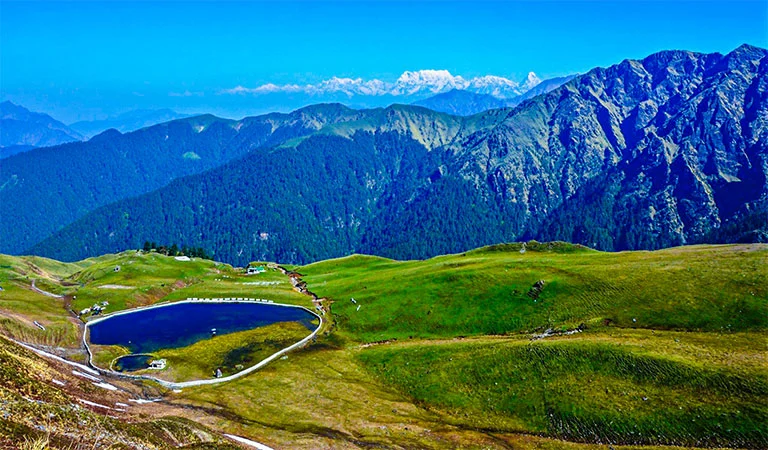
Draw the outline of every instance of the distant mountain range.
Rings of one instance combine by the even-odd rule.
[[[25,252],[69,260],[142,245],[145,240],[201,246],[215,253],[217,259],[239,264],[264,259],[301,263],[359,251],[399,258],[417,258],[464,250],[485,244],[522,239],[567,240],[606,250],[649,249],[702,241],[762,240],[768,235],[768,109],[768,51],[745,44],[727,55],[669,51],[591,71],[513,108],[493,109],[467,117],[444,114],[411,104],[358,111],[332,104],[309,107],[290,114],[274,114],[234,121],[205,116],[180,120],[123,135],[113,131],[86,142],[33,151],[3,160],[0,201],[6,211],[0,224],[2,252]]]
[[[240,103],[244,109],[247,105],[272,105],[278,108],[289,106],[296,107],[319,103],[342,103],[356,109],[364,109],[388,106],[394,104],[412,104],[436,95],[445,94],[451,91],[462,91],[466,99],[470,99],[470,94],[495,97],[504,101],[502,106],[509,106],[513,100],[525,94],[543,82],[532,71],[522,80],[518,82],[505,77],[490,75],[467,78],[452,74],[446,70],[419,70],[403,72],[394,82],[372,79],[334,77],[311,84],[279,84],[269,83],[251,87],[239,86],[223,90],[218,94],[230,96],[225,100],[231,103]]]
[[[191,115],[178,113],[169,109],[160,109],[158,110],[135,110],[126,112],[103,120],[81,121],[70,124],[70,127],[88,139],[108,129],[115,129],[122,133],[126,133],[157,124],[187,117]]]
[[[257,95],[281,93],[294,94],[298,93],[316,96],[343,94],[349,97],[358,96],[383,97],[387,96],[404,97],[424,97],[453,90],[464,90],[475,93],[495,96],[499,98],[512,98],[523,94],[542,82],[535,73],[530,72],[522,82],[517,82],[504,77],[489,75],[467,79],[461,76],[455,76],[446,70],[405,71],[395,82],[387,82],[377,79],[369,80],[334,77],[315,84],[289,84],[279,85],[268,83],[251,88],[239,86],[225,91],[231,94],[250,94]]]
[[[487,94],[478,93],[467,90],[457,89],[435,95],[412,103],[418,106],[422,106],[437,111],[462,116],[468,116],[492,109],[515,106],[526,100],[553,90],[576,76],[560,77],[538,82],[521,94],[506,98],[502,98]],[[534,80],[535,75],[531,74],[529,79]]]
[[[461,116],[468,116],[492,109],[504,108],[508,105],[505,100],[486,94],[479,94],[464,90],[456,89],[414,102],[413,105],[421,106],[436,111]]]
[[[9,101],[0,102],[0,159],[38,147],[58,145],[64,143],[82,140],[83,136],[47,114],[32,112],[25,108]]]
[[[542,81],[532,72],[520,83],[499,76],[485,76],[466,79],[460,76],[455,76],[444,70],[405,71],[393,84],[380,81],[333,77],[315,85],[282,85],[266,84],[251,89],[240,87],[227,90],[230,94],[247,94],[272,97],[272,102],[283,103],[279,98],[288,94],[290,98],[286,103],[313,103],[320,99],[342,102],[356,108],[411,102],[440,111],[460,115],[472,114],[494,108],[512,106],[529,97],[531,92],[542,93],[563,83],[568,77]],[[22,107],[5,101],[2,105],[3,125],[3,140],[0,151],[0,158],[38,147],[43,147],[88,139],[112,128],[124,134],[154,125],[191,116],[168,109],[131,110],[105,119],[74,122],[67,126],[43,113],[33,113]]]
[[[191,116],[167,109],[153,110],[132,110],[104,120],[84,121],[75,122],[68,126],[46,114],[32,111],[8,101],[0,103],[0,159],[38,147],[46,147],[86,140],[109,129],[114,129],[122,133],[130,132],[153,125]]]

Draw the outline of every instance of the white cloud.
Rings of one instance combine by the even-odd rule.
[[[173,97],[185,97],[202,96],[205,94],[202,92],[194,92],[187,90],[186,90],[182,92],[169,92],[168,96]]]
[[[516,97],[541,82],[532,71],[522,84],[503,77],[489,75],[468,79],[453,75],[446,70],[420,70],[418,71],[406,71],[394,82],[386,82],[378,79],[366,80],[359,78],[347,78],[333,77],[316,84],[286,84],[280,85],[269,83],[251,88],[240,86],[219,91],[223,94],[248,94],[255,95],[275,93],[301,93],[309,95],[344,94],[350,97],[357,96],[381,96],[385,95],[402,96],[411,96],[442,93],[455,89],[459,89],[492,95],[502,98]]]
[[[240,85],[237,86],[233,88],[220,90],[220,93],[225,94],[242,94],[249,93],[250,91],[251,90]]]

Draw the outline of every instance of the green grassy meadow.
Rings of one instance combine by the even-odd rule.
[[[107,303],[105,314],[132,308],[193,298],[259,298],[313,308],[311,300],[293,289],[289,279],[274,267],[259,274],[247,275],[241,270],[225,264],[197,258],[186,261],[152,252],[127,251],[113,255],[107,255],[74,263],[63,263],[39,257],[24,257],[0,256],[0,328],[7,336],[27,342],[73,349],[79,347],[83,323],[98,316],[76,314],[95,304]],[[166,350],[157,356],[169,359],[167,371],[146,373],[177,381],[210,377],[218,366],[227,374],[236,372],[235,366],[250,365],[276,351],[304,338],[309,332],[303,325],[293,324],[216,337],[215,346],[205,340],[187,348]],[[115,358],[129,353],[127,349],[115,346],[93,346],[94,361],[99,367],[108,368]],[[32,280],[38,289],[63,297],[55,298],[33,291]],[[33,324],[34,320],[46,327],[45,332]]]
[[[357,345],[355,358],[377,379],[453,425],[465,428],[540,434],[573,441],[641,445],[726,446],[765,448],[768,442],[768,245],[696,246],[649,252],[605,253],[563,243],[543,244],[530,242],[522,254],[520,244],[500,245],[423,261],[395,261],[360,255],[316,263],[299,269],[312,292],[331,300],[338,333],[350,346]],[[543,339],[531,339],[546,330],[554,334]],[[577,329],[584,331],[566,336],[557,333]],[[542,279],[542,289],[533,286]]]
[[[101,301],[107,300],[109,304],[106,313],[134,307],[148,305],[161,301],[170,293],[193,284],[200,283],[206,278],[211,279],[223,272],[229,272],[232,267],[196,258],[189,261],[178,261],[171,257],[155,253],[144,253],[129,251],[98,262],[69,278],[80,286],[72,302],[74,311],[79,311]]]
[[[297,322],[283,322],[269,325],[250,330],[218,336],[197,342],[187,347],[176,349],[166,349],[153,353],[158,358],[165,358],[168,363],[168,371],[142,371],[142,373],[176,381],[182,381],[211,378],[217,368],[221,369],[223,376],[228,376],[255,364],[282,349],[287,347],[309,335],[311,331]]]
[[[468,340],[432,345],[383,345],[360,351],[359,358],[378,378],[411,397],[416,402],[443,414],[447,422],[469,427],[544,434],[568,440],[652,445],[731,446],[758,448],[765,446],[768,433],[768,374],[764,367],[739,367],[737,359],[729,357],[733,351],[726,343],[743,346],[745,354],[760,355],[762,345],[742,336],[692,337],[696,340],[708,339],[729,349],[715,353],[721,358],[718,366],[703,362],[689,344],[686,333],[635,331],[631,337],[643,343],[628,344],[623,333],[614,333],[609,341],[603,335],[594,340],[589,332],[582,335],[532,341],[526,339]]]
[[[519,253],[520,245],[513,244],[480,249],[462,254],[443,256],[424,261],[395,261],[359,255],[307,265],[299,270],[315,294],[334,299],[333,311],[341,332],[363,342],[397,339],[511,334],[552,328],[567,329],[584,324],[592,328],[608,325],[613,327],[727,332],[765,330],[768,321],[768,246],[701,246],[676,248],[652,252],[605,253],[565,244],[529,244],[525,254]],[[544,280],[544,287],[536,298],[528,293],[538,280]]]
[[[505,244],[425,260],[401,261],[358,255],[287,269],[296,271],[331,312],[316,342],[233,382],[166,393],[166,403],[210,415],[206,424],[280,448],[358,448],[362,447],[427,448],[617,449],[622,448],[768,448],[768,259],[768,245],[689,246],[650,252],[605,253],[570,244],[529,242],[521,253],[522,244]],[[157,254],[131,251],[70,264],[38,258],[0,257],[0,330],[6,335],[34,343],[76,348],[83,322],[68,311],[108,300],[107,312],[192,297],[261,298],[313,308],[310,297],[294,290],[288,277],[274,268],[253,276],[227,265],[205,260],[180,261]],[[162,350],[153,355],[168,360],[168,370],[144,372],[176,381],[210,377],[218,366],[227,376],[306,336],[310,332],[300,324],[284,323],[200,341],[186,348]],[[127,350],[119,347],[96,347],[95,359],[102,368]],[[64,297],[52,298],[31,290],[32,278],[39,288]],[[32,324],[32,319],[47,325],[45,333]]]
[[[65,312],[65,300],[44,295],[31,289],[32,280],[35,280],[38,287],[51,292],[64,293],[69,287],[62,286],[61,280],[88,265],[88,261],[81,264],[69,264],[38,257],[14,257],[0,254],[0,329],[4,334],[24,341],[50,345],[75,345],[78,340],[78,326]],[[47,330],[43,331],[33,324],[34,320],[40,322]]]

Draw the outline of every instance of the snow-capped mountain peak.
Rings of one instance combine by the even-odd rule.
[[[436,93],[445,92],[454,89],[465,89],[468,83],[462,76],[453,76],[448,70],[420,70],[418,71],[406,71],[399,77],[392,87],[391,92],[394,95],[415,95],[423,92]]]
[[[252,88],[240,86],[222,91],[222,93],[237,94],[303,93],[315,96],[330,94],[342,94],[349,97],[358,96],[381,96],[385,95],[415,97],[437,94],[455,89],[490,95],[500,98],[512,98],[522,94],[539,84],[541,80],[532,72],[520,83],[500,76],[488,75],[467,79],[461,76],[452,74],[447,70],[419,70],[417,71],[405,71],[393,82],[388,82],[377,79],[365,80],[361,78],[333,77],[315,84],[300,85],[294,84],[279,85],[268,83]]]
[[[503,77],[489,75],[480,77],[476,77],[471,80],[468,90],[472,91],[472,92],[490,95],[500,98],[508,98],[520,95],[520,85],[516,82]]]
[[[543,81],[533,72],[529,72],[525,80],[521,86],[524,93],[541,83]]]

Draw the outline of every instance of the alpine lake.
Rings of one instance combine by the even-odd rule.
[[[319,324],[318,318],[306,309],[264,302],[228,301],[197,301],[193,302],[181,302],[124,312],[96,320],[88,324],[88,340],[94,356],[92,361],[99,367],[116,371],[155,377],[173,381],[184,381],[230,375],[253,365],[265,358],[301,340],[315,330]]]

